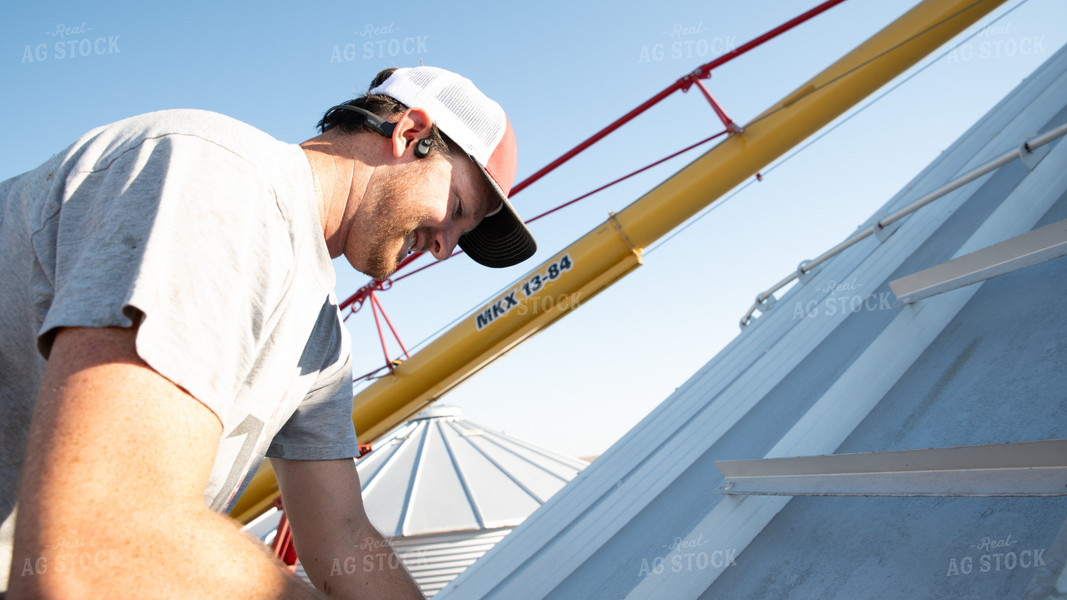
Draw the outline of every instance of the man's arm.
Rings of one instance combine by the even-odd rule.
[[[64,328],[55,339],[33,417],[19,491],[19,509],[8,599],[97,597],[102,598],[319,598],[318,593],[287,575],[260,545],[244,536],[231,521],[206,509],[201,496],[213,465],[222,427],[212,411],[146,365],[135,353],[135,329],[105,328]]]
[[[286,514],[291,524],[297,554],[308,575],[317,587],[332,597],[349,599],[370,598],[386,600],[424,598],[417,586],[385,540],[369,521],[364,508],[358,474],[353,460],[307,461],[270,459],[281,489]]]

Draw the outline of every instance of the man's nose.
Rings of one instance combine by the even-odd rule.
[[[450,229],[439,229],[434,231],[430,250],[431,254],[438,260],[443,260],[451,256],[458,241],[459,236]]]

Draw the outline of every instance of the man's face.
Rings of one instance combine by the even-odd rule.
[[[437,154],[423,159],[418,159],[387,169],[383,169],[372,178],[347,238],[344,253],[349,262],[358,270],[376,279],[385,279],[395,271],[399,263],[411,252],[429,252],[440,261],[451,255],[461,235],[473,229],[497,202],[490,206],[490,188],[484,177],[468,157],[461,155],[447,158]]]

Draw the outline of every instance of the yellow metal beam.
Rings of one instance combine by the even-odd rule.
[[[629,245],[613,221],[608,221],[584,237],[597,243],[577,244],[555,256],[506,292],[398,366],[394,374],[380,379],[356,396],[353,418],[361,440],[375,439],[440,397],[478,371],[640,265],[640,253]]]
[[[354,397],[353,421],[362,443],[370,442],[398,425],[513,348],[639,266],[641,251],[840,115],[995,8],[1005,0],[925,0],[745,126],[743,134],[730,137],[536,269],[470,317],[461,322],[398,367],[394,373],[375,382]],[[268,466],[257,473],[232,514],[244,522],[267,509],[278,490]]]

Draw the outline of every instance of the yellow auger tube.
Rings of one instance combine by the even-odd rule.
[[[425,347],[391,374],[373,383],[354,398],[353,422],[362,442],[372,441],[437,399],[481,369],[638,266],[642,250],[729,191],[997,7],[1005,0],[925,0],[745,126],[742,135],[733,135],[520,280],[501,295]],[[266,509],[278,491],[271,472],[260,469],[232,514],[244,523]]]

